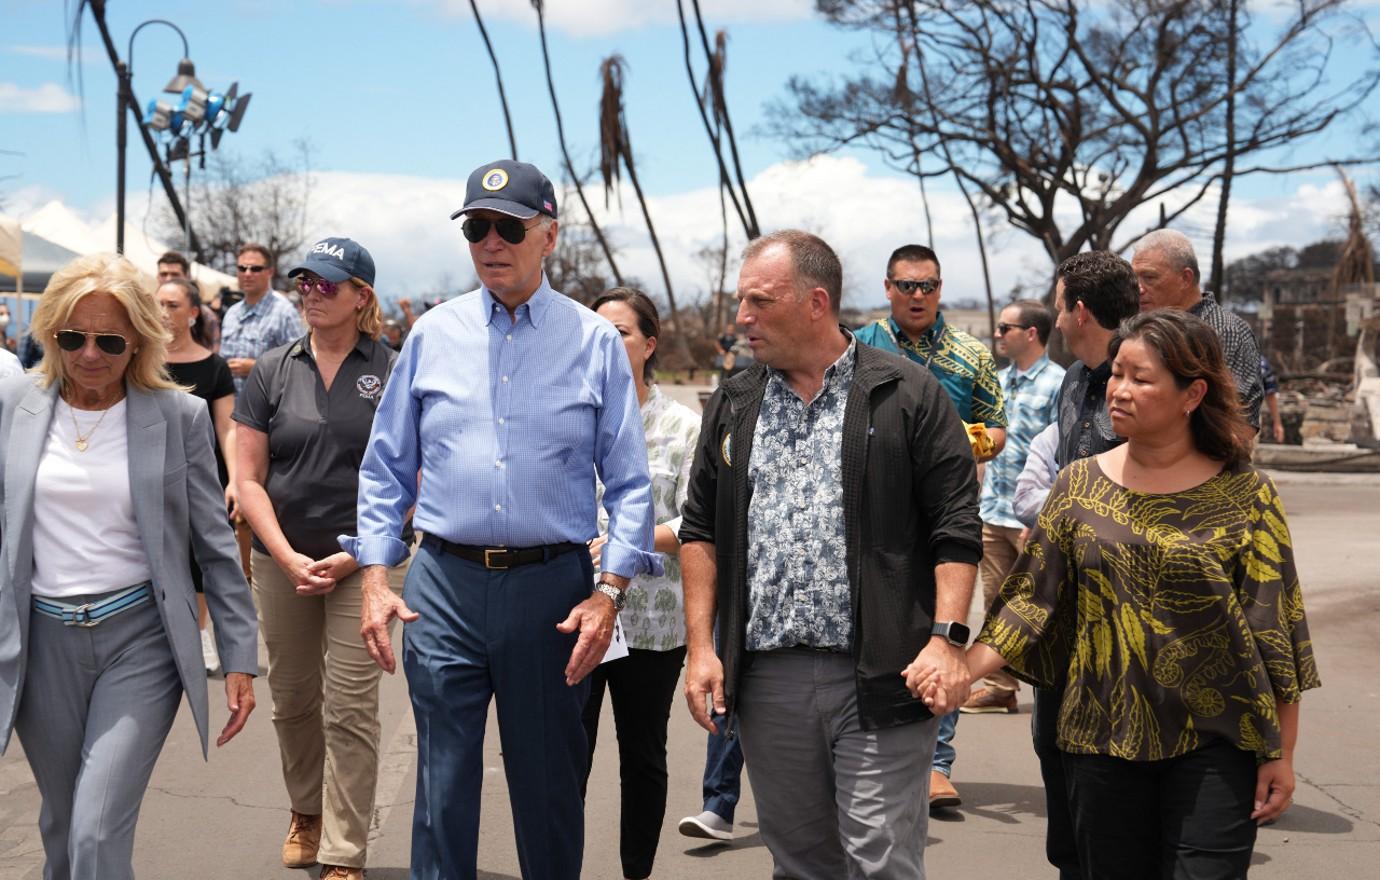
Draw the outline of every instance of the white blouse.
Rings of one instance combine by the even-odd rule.
[[[152,574],[135,519],[129,475],[126,405],[124,399],[104,412],[74,409],[59,397],[36,475],[33,536],[34,565],[32,594],[54,599],[110,592],[149,580]],[[78,431],[87,444],[85,451],[77,449]]]

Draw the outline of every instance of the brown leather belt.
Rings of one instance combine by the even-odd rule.
[[[488,570],[503,570],[534,563],[543,563],[574,550],[588,548],[583,544],[567,542],[525,548],[487,547],[459,544],[428,534],[423,537],[423,544],[428,544],[433,548],[465,560],[483,565]]]

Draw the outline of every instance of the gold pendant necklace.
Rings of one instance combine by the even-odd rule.
[[[75,408],[69,404],[69,414],[72,420],[76,437],[75,446],[78,452],[84,453],[88,448],[90,438],[99,427],[109,409],[109,408],[102,410],[100,416],[92,427],[83,438],[81,434],[80,427],[75,416]]]

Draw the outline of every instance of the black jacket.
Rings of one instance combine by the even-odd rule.
[[[907,691],[901,672],[929,641],[935,605],[934,565],[946,562],[977,563],[981,556],[981,532],[974,458],[959,416],[937,380],[922,366],[866,345],[858,345],[855,372],[845,409],[842,469],[847,565],[852,597],[853,643],[860,722],[865,730],[889,727],[930,719],[930,711]],[[698,541],[714,543],[718,574],[717,609],[718,652],[724,664],[726,708],[731,717],[744,664],[747,608],[747,514],[751,492],[747,474],[756,424],[769,372],[759,364],[723,383],[706,405],[679,536],[683,544]]]

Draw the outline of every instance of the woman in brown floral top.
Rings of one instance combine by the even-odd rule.
[[[1058,719],[1083,878],[1245,877],[1259,824],[1285,811],[1295,786],[1292,766],[1301,691],[1319,685],[1284,510],[1270,478],[1250,467],[1244,419],[1215,334],[1203,321],[1185,313],[1160,310],[1127,320],[1111,345],[1113,372],[1106,392],[1114,431],[1128,440],[1122,447],[1073,463],[1059,475],[1024,553],[1009,575],[968,658],[975,678],[1008,663],[1015,674],[1039,686],[1068,682]]]

